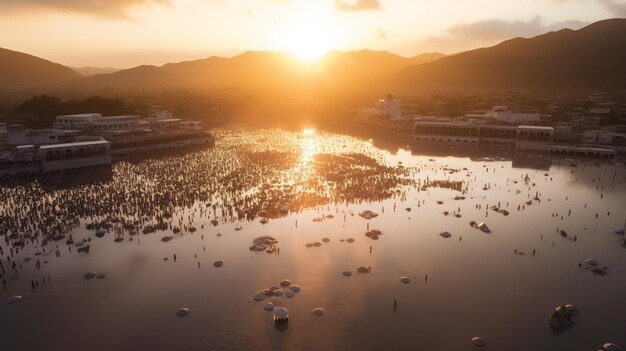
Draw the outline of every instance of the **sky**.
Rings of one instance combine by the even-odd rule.
[[[329,50],[349,51],[367,49],[389,51],[406,57],[428,52],[452,53],[492,45],[514,37],[530,37],[561,28],[578,29],[598,20],[626,16],[626,0],[105,0],[0,0],[0,47],[31,54],[74,67],[107,67],[126,68],[144,64],[158,65],[213,56],[233,56],[249,50],[287,50],[304,59],[312,59]]]

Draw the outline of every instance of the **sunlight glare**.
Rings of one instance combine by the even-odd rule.
[[[297,57],[303,60],[312,61],[321,57],[327,53],[330,49],[329,44],[329,39],[326,34],[320,26],[316,26],[311,23],[304,23],[295,28],[291,34],[288,46],[288,50]]]
[[[302,152],[300,158],[300,162],[298,168],[300,173],[307,174],[313,174],[316,172],[312,166],[312,162],[314,158],[319,152],[319,144],[318,137],[316,134],[316,129],[312,128],[305,128],[301,133],[303,137],[299,141]]]
[[[345,32],[340,25],[338,18],[333,8],[328,6],[324,2],[305,0],[292,0],[289,5],[285,7],[284,21],[278,22],[273,28],[274,34],[273,34],[277,47],[289,52],[296,58],[307,63],[311,63],[322,57],[332,49],[336,49],[345,44]]]

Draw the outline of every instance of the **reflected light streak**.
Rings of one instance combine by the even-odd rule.
[[[300,145],[302,152],[300,159],[299,167],[301,172],[305,172],[311,174],[315,173],[314,169],[312,168],[311,163],[313,159],[319,152],[319,139],[314,128],[305,128],[302,132],[302,136],[303,136],[300,140]]]

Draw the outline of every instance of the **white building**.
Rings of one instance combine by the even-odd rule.
[[[4,141],[4,146],[11,147],[22,145],[48,145],[63,142],[70,140],[74,132],[65,130],[53,129],[41,129],[37,130],[27,129],[22,126],[14,126],[5,134]]]
[[[9,151],[0,152],[0,176],[24,173],[54,171],[105,165],[111,165],[111,150],[110,143],[106,140],[102,138],[85,141],[38,146],[34,145],[20,145]]]
[[[390,94],[384,99],[382,99],[376,102],[375,106],[378,115],[392,117],[402,117],[402,109],[401,102],[393,98],[394,97]]]
[[[132,130],[137,126],[141,118],[140,116],[114,116],[104,117],[98,113],[90,113],[86,114],[64,115],[56,117],[56,123],[53,125],[57,128],[66,129],[77,129],[95,132],[103,132],[127,130]]]
[[[603,144],[607,145],[612,144],[617,144],[621,145],[626,143],[626,134],[620,133],[611,132],[602,130],[591,130],[589,131],[585,131],[582,135],[582,142],[588,144]]]
[[[110,143],[102,137],[97,140],[42,146],[38,150],[39,157],[43,171],[52,171],[87,167],[111,164],[111,156]]]
[[[517,127],[516,144],[516,148],[524,150],[547,150],[554,143],[554,128],[547,126],[539,126],[521,125]]]
[[[141,119],[140,116],[113,116],[109,117],[102,117],[94,119],[91,124],[87,129],[92,132],[98,133],[102,133],[133,130],[137,128]]]
[[[22,146],[17,146],[15,151],[12,156],[16,161],[25,162],[33,162],[36,158],[36,147],[33,145],[20,145]]]
[[[547,150],[554,140],[554,128],[541,126],[520,126],[492,125],[463,122],[448,123],[436,122],[427,122],[419,121],[414,123],[414,136],[416,140],[457,142],[468,143],[489,143],[514,144],[518,149],[529,150]]]
[[[507,111],[503,111],[501,112],[495,112],[494,117],[496,120],[514,124],[516,123],[520,123],[537,122],[541,120],[541,115],[537,113],[519,113]]]
[[[537,122],[541,120],[541,115],[537,113],[525,113],[513,112],[509,110],[507,106],[500,105],[498,106],[493,106],[491,110],[487,111],[484,113],[472,113],[466,114],[466,117],[471,118],[478,118],[493,119],[504,122],[514,124]]]
[[[147,117],[149,119],[170,119],[174,118],[173,114],[170,111],[166,110],[154,109],[149,113]]]
[[[179,124],[181,130],[192,131],[201,131],[202,129],[202,125],[200,122],[196,121],[181,121]]]
[[[83,129],[87,127],[91,126],[94,120],[102,118],[102,115],[99,113],[88,113],[84,114],[62,115],[56,117],[56,123],[53,125],[57,128],[66,129]]]
[[[85,114],[57,116],[56,127],[64,129],[78,129],[100,135],[104,135],[124,133],[130,133],[147,130],[164,131],[180,130],[187,131],[203,131],[201,123],[196,121],[187,121],[175,118],[171,118],[172,114],[167,111],[157,111],[152,113],[146,118],[137,115],[119,116],[110,116],[104,117],[100,114]]]
[[[171,118],[167,119],[163,118],[164,119],[157,119],[149,121],[150,128],[153,130],[176,130],[180,129],[180,125],[182,121],[181,119]]]

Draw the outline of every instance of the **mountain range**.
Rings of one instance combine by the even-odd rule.
[[[330,52],[313,64],[296,60],[288,52],[247,52],[231,58],[216,57],[168,64],[159,67],[146,65],[92,76],[81,75],[70,68],[34,56],[0,48],[0,88],[9,89],[49,86],[64,86],[95,89],[106,88],[123,89],[180,88],[258,88],[278,86],[354,87],[383,86],[391,88],[416,89],[427,87],[481,88],[573,88],[577,89],[626,88],[626,19],[611,19],[597,22],[578,30],[565,29],[531,38],[515,38],[491,47],[478,49],[447,56],[437,53],[424,54],[407,58],[383,51]],[[88,74],[99,73],[91,69]]]
[[[213,57],[199,60],[167,64],[160,67],[152,66],[141,66],[104,75],[97,75],[86,79],[80,83],[92,87],[112,87],[133,88],[156,87],[195,87],[204,88],[235,87],[254,88],[274,86],[287,86],[301,84],[323,83],[327,85],[336,84],[367,84],[378,83],[403,68],[436,60],[445,55],[436,53],[424,54],[410,58],[406,58],[383,51],[362,50],[358,52],[330,52],[314,64],[300,61],[287,52],[248,52],[231,58]]]

